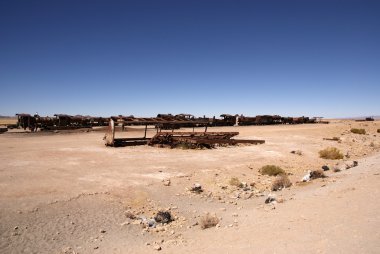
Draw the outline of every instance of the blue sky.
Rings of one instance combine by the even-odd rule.
[[[159,113],[188,113],[211,116],[224,113],[252,115],[263,114],[297,115],[336,117],[380,115],[380,1],[321,0],[285,1],[216,1],[201,0],[151,1],[78,1],[32,1],[2,0],[0,4],[0,115],[12,115],[19,112],[38,113],[45,115],[60,113],[109,116],[119,114],[133,114],[137,116],[153,116]]]

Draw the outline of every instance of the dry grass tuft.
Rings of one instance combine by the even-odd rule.
[[[280,167],[273,165],[265,165],[267,166],[263,166],[260,170],[260,173],[264,175],[275,176],[282,174],[285,174],[285,171]]]
[[[334,147],[330,147],[325,149],[324,149],[320,151],[319,150],[319,154],[321,158],[334,160],[339,159],[343,159],[343,155],[340,151],[340,150]]]
[[[352,133],[359,134],[363,135],[367,133],[366,132],[365,129],[361,129],[353,128],[351,130]]]
[[[310,174],[310,178],[313,179],[321,178],[325,178],[326,176],[323,171],[324,170],[315,170],[314,172],[313,170]]]
[[[135,214],[130,211],[126,211],[128,212],[125,212],[125,216],[130,219],[136,219],[136,216],[134,215]]]
[[[208,215],[203,216],[200,220],[200,225],[202,229],[206,229],[208,228],[215,227],[219,222],[219,218],[218,218],[214,215],[206,214]]]
[[[292,184],[290,180],[287,175],[283,174],[278,176],[277,177],[273,183],[271,188],[273,192],[274,191],[278,191],[285,188],[290,187]]]
[[[229,180],[229,184],[232,186],[235,186],[239,188],[242,188],[243,186],[242,182],[238,179],[238,178],[234,177]]]

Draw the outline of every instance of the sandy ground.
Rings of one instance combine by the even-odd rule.
[[[149,147],[145,146],[116,148],[105,147],[102,140],[103,132],[51,133],[5,133],[0,135],[0,253],[151,253],[160,248],[162,253],[235,253],[239,251],[250,253],[380,253],[379,181],[380,173],[380,134],[375,131],[380,128],[380,122],[333,121],[330,125],[312,124],[289,126],[212,127],[211,131],[240,131],[239,138],[265,139],[266,143],[262,145],[224,147],[208,150],[185,150]],[[293,186],[275,193],[281,203],[265,204],[274,177],[264,176],[259,173],[260,167],[267,164],[279,165],[288,173]],[[331,170],[326,172],[327,178],[313,180],[309,183],[298,183],[308,170],[320,169],[324,165],[332,166],[347,160],[359,160],[359,166],[335,173]],[[150,219],[158,210],[169,210],[175,218],[174,222],[154,228],[144,227],[140,219],[131,219],[129,214]],[[331,146],[339,148],[346,157],[342,160],[336,161],[319,158],[318,151]],[[202,230],[199,224],[201,219],[207,212],[220,218],[219,226]],[[229,184],[229,180],[233,177],[252,185],[247,191]],[[204,192],[197,194],[187,190],[195,183],[201,184]],[[367,135],[352,134],[349,130],[354,127],[366,129]],[[128,130],[123,136],[137,136],[141,134],[141,130]],[[341,137],[341,142],[324,140],[333,137]],[[302,155],[289,153],[296,150],[302,151]],[[154,131],[150,130],[148,134],[153,135]]]

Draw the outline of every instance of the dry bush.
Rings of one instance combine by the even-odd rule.
[[[128,212],[125,212],[125,216],[130,219],[136,219],[136,218],[135,214],[130,211],[126,211]]]
[[[324,178],[327,176],[325,175],[323,170],[314,170],[316,171],[312,171],[310,174],[310,177],[311,179]]]
[[[208,215],[203,216],[200,220],[200,225],[202,229],[206,229],[208,228],[215,227],[219,222],[219,218],[214,215],[206,214]]]
[[[273,165],[265,165],[267,166],[263,166],[260,170],[260,173],[264,175],[275,176],[279,175],[280,174],[285,174],[285,171],[280,167]]]
[[[271,188],[273,192],[274,191],[277,191],[291,186],[292,184],[290,180],[287,175],[283,174],[282,174],[278,176],[277,177],[273,183]]]
[[[353,128],[351,130],[352,133],[359,134],[363,135],[367,133],[366,132],[365,129],[361,129]]]
[[[320,157],[326,159],[330,159],[334,160],[339,159],[343,159],[343,155],[340,151],[340,150],[334,147],[329,147],[320,151],[319,152]]]
[[[242,182],[238,179],[238,178],[234,177],[230,179],[229,182],[230,185],[238,187],[238,188],[242,188],[243,186]]]
[[[380,133],[380,129],[377,129],[377,133]]]

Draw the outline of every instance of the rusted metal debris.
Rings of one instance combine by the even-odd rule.
[[[154,146],[166,147],[167,146],[172,148],[176,147],[195,148],[211,148],[216,145],[224,145],[249,144],[262,144],[266,142],[263,140],[248,140],[232,139],[232,137],[237,136],[240,132],[158,132],[155,136],[151,138],[148,144]]]
[[[90,128],[96,126],[107,126],[109,123],[109,118],[98,117],[84,116],[79,115],[73,116],[65,114],[55,114],[54,117],[42,117],[37,114],[33,115],[27,114],[15,114],[18,118],[17,127],[34,131],[38,129],[45,130],[67,130],[83,128]]]
[[[221,119],[215,117],[209,118],[205,116],[197,118],[190,114],[179,114],[175,115],[169,114],[159,114],[155,117],[144,118],[140,117],[117,115],[119,116],[111,116],[110,118],[86,116],[77,115],[73,116],[65,114],[56,114],[52,117],[42,117],[37,114],[33,116],[29,114],[15,114],[18,118],[17,127],[34,131],[38,129],[43,130],[65,130],[83,128],[89,128],[97,126],[108,126],[110,119],[121,125],[123,130],[125,126],[148,125],[154,125],[157,129],[166,130],[179,129],[185,127],[216,126],[236,126],[259,125],[292,124],[317,123],[329,123],[326,121],[321,121],[319,117],[310,118],[308,117],[282,117],[278,115],[259,115],[252,117],[235,114],[236,115],[224,114],[220,115]]]
[[[8,131],[8,128],[6,127],[0,126],[0,134]]]
[[[116,147],[123,146],[146,145],[162,147],[168,147],[173,148],[177,147],[192,148],[211,148],[217,145],[225,145],[248,144],[262,144],[266,142],[263,140],[252,140],[232,139],[236,136],[240,133],[238,132],[207,132],[207,124],[204,132],[186,132],[162,131],[157,129],[157,133],[151,138],[146,137],[148,122],[145,122],[145,129],[143,137],[125,138],[115,138],[115,121],[111,118],[108,130],[104,138],[106,146],[111,146]]]
[[[364,119],[360,119],[354,120],[358,122],[370,121],[374,121],[374,118],[372,117],[367,117]]]

